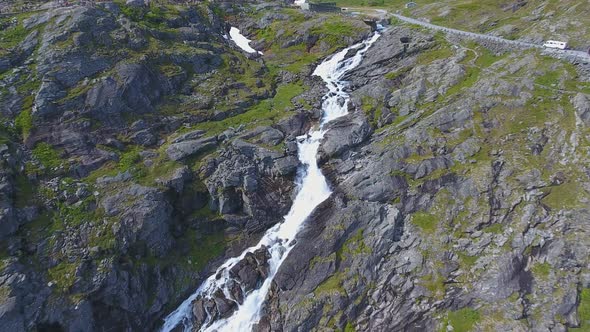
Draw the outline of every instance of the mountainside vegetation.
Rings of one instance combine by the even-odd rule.
[[[0,302],[0,331],[62,331],[153,330],[226,259],[238,255],[287,214],[298,185],[297,138],[319,123],[326,86],[312,71],[324,58],[373,34],[359,16],[303,11],[282,1],[153,2],[116,0],[93,4],[31,10],[0,17]],[[526,50],[444,34],[391,19],[383,19],[386,28],[356,69],[346,75],[350,114],[325,126],[326,133],[317,157],[334,193],[311,216],[277,274],[264,305],[259,331],[590,331],[590,79],[588,62],[560,60],[536,49]],[[567,40],[573,48],[584,50],[590,41],[588,1],[415,1],[416,7],[406,8],[407,1],[337,0],[339,6],[379,8],[449,27],[538,43],[546,39]],[[261,54],[244,52],[227,37],[231,25],[239,28]],[[220,298],[208,309],[222,317],[234,310]]]

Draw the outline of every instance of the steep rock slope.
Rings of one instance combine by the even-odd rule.
[[[590,180],[586,171],[588,127],[585,118],[590,85],[575,66],[531,52],[518,53],[482,46],[466,40],[445,40],[445,36],[395,25],[374,45],[359,68],[348,76],[355,101],[349,120],[334,124],[323,144],[324,170],[334,185],[335,194],[317,210],[298,239],[295,248],[275,278],[275,284],[266,304],[263,330],[355,330],[359,331],[490,330],[521,330],[550,331],[589,327],[588,307],[589,267],[588,205]],[[412,38],[407,52],[400,41],[401,37]],[[374,130],[362,135],[368,125]],[[366,138],[350,142],[350,137]]]
[[[310,25],[303,33],[309,41],[327,40],[318,48],[312,42],[294,41],[290,47],[300,49],[302,62],[293,57],[290,66],[246,54],[224,36],[229,28],[218,16],[232,17],[213,4],[144,6],[141,2],[114,1],[92,6],[73,6],[40,10],[1,18],[0,45],[0,153],[1,157],[0,194],[0,326],[15,331],[57,329],[69,331],[116,330],[150,330],[159,327],[160,319],[182,301],[227,256],[232,256],[257,239],[260,233],[281,219],[291,204],[294,172],[297,166],[295,137],[305,132],[318,114],[322,85],[306,74],[313,62],[367,34],[369,28],[359,21],[350,23],[342,18],[311,14],[306,17]],[[257,12],[268,18],[265,24],[303,16],[298,11],[283,9],[281,3],[268,3]],[[327,21],[348,31],[344,34],[331,34],[319,23]],[[293,32],[286,35],[274,34],[265,47],[285,42]],[[243,11],[255,13],[246,2]]]

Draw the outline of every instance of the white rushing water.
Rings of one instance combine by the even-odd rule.
[[[256,50],[252,48],[249,44],[252,41],[240,33],[240,30],[235,27],[231,27],[229,32],[231,40],[239,47],[243,50],[249,53],[258,53],[262,55],[263,53]]]
[[[306,220],[316,207],[331,195],[331,191],[318,165],[316,156],[321,140],[325,135],[324,125],[330,121],[347,114],[349,95],[343,91],[347,84],[342,78],[347,72],[359,65],[364,54],[379,37],[380,33],[376,32],[373,36],[363,42],[341,51],[319,65],[312,74],[322,78],[329,90],[322,104],[323,116],[319,128],[313,129],[306,135],[298,137],[298,154],[301,164],[297,175],[298,193],[288,214],[284,217],[284,221],[269,229],[257,245],[247,249],[238,257],[231,258],[218,268],[217,272],[204,281],[200,287],[172,313],[166,317],[162,331],[167,332],[181,324],[186,332],[191,329],[191,304],[199,295],[207,297],[216,289],[221,288],[230,300],[229,291],[223,287],[230,278],[228,271],[248,253],[264,246],[268,247],[271,257],[269,261],[269,274],[263,283],[261,287],[245,295],[244,301],[230,317],[213,322],[205,322],[200,331],[224,331],[233,332],[250,331],[260,318],[260,311],[273,279],[280,266],[294,246],[293,240]],[[350,49],[358,49],[355,55],[346,59],[346,55]],[[219,273],[221,278],[215,278]]]

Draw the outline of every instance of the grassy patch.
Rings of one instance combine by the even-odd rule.
[[[440,331],[447,331],[447,326],[452,326],[454,332],[465,332],[472,331],[473,327],[481,320],[481,316],[479,312],[473,309],[469,308],[464,308],[459,310],[455,311],[448,312],[446,319],[444,320],[443,329]]]
[[[343,20],[339,20],[330,19],[325,23],[321,25],[315,27],[311,29],[311,33],[317,35],[322,36],[322,41],[326,42],[330,45],[337,45],[341,44],[344,37],[352,36],[355,29],[351,24]]]
[[[215,212],[210,209],[208,205],[206,205],[201,208],[193,212],[190,216],[191,218],[206,219],[211,219],[217,216]]]
[[[143,163],[140,153],[142,151],[141,147],[135,146],[130,146],[124,152],[120,153],[118,162],[108,162],[99,169],[92,172],[85,180],[85,182],[92,185],[101,177],[111,177],[121,173],[129,172],[134,179],[140,184],[148,186],[152,186],[156,185],[156,180],[168,175],[174,170],[182,166],[179,162],[169,160],[162,155],[154,157],[152,166],[148,167]]]
[[[395,80],[399,78],[403,77],[410,72],[413,67],[411,67],[407,66],[409,67],[404,67],[396,71],[390,72],[384,75],[384,77],[390,80]]]
[[[158,265],[162,268],[174,264],[178,264],[193,271],[200,271],[208,263],[213,259],[221,255],[225,249],[228,242],[226,240],[222,230],[207,234],[203,234],[196,230],[188,229],[180,240],[189,250],[183,253],[179,252],[175,255],[170,255],[164,258],[158,258],[153,256],[149,256],[135,263],[146,263],[153,266]]]
[[[580,328],[573,329],[580,332],[585,331],[590,331],[590,288],[583,288],[580,293],[579,305],[577,309],[580,322]]]
[[[14,48],[24,40],[27,35],[28,35],[29,31],[22,26],[22,24],[18,24],[7,29],[0,31],[0,55],[6,54],[6,51]]]
[[[190,260],[192,267],[196,270],[202,269],[210,260],[222,254],[225,249],[226,244],[225,237],[222,231],[211,234],[198,236],[197,231],[188,231],[188,238],[193,240],[190,243],[190,250],[186,258],[186,259]]]
[[[411,218],[411,222],[418,227],[425,233],[431,235],[435,233],[437,229],[438,223],[439,221],[435,215],[423,212],[415,212]]]
[[[62,292],[66,292],[75,282],[75,276],[77,265],[78,264],[62,262],[57,265],[47,270],[48,275],[50,280],[54,282],[56,287]]]
[[[552,86],[556,86],[560,81],[561,75],[562,77],[562,72],[557,70],[553,70],[555,71],[549,71],[544,74],[544,75],[540,76],[535,79],[535,83],[546,86],[550,87]]]
[[[102,250],[109,250],[115,248],[116,244],[116,239],[113,233],[112,227],[111,226],[115,223],[112,221],[100,230],[98,229],[92,233],[89,237],[88,242],[88,247],[96,247]]]
[[[363,254],[369,254],[372,252],[371,248],[366,245],[364,241],[363,230],[358,230],[354,235],[347,239],[340,249],[336,254],[341,259],[346,255],[353,257]]]
[[[446,42],[441,42],[438,46],[419,54],[417,60],[417,64],[424,65],[429,64],[436,60],[441,60],[449,58],[453,56],[454,54],[453,50],[449,47]]]
[[[38,143],[32,151],[33,156],[47,169],[52,169],[60,166],[62,161],[58,153],[50,144],[43,142]]]
[[[476,83],[479,78],[480,72],[479,68],[469,67],[466,72],[465,76],[461,79],[459,83],[449,88],[445,95],[451,96],[456,94],[460,92],[461,90],[472,87]]]
[[[483,48],[484,47],[479,47],[478,50],[478,57],[475,61],[475,64],[480,67],[485,68],[489,67],[498,61],[504,58],[506,56],[504,55],[496,55],[487,49]]]
[[[135,147],[120,155],[118,166],[119,171],[124,172],[129,171],[133,172],[135,170],[134,166],[141,160],[141,156],[139,155],[140,149],[136,147]]]
[[[8,124],[9,122],[1,117],[0,118],[0,144],[7,144],[9,147],[11,144],[11,142],[15,140],[17,135],[16,133],[16,129]]]
[[[344,332],[356,332],[356,330],[352,324],[351,322],[347,322],[344,329]]]
[[[545,262],[543,263],[538,263],[534,264],[531,268],[531,270],[534,276],[542,279],[546,279],[549,275],[551,271],[551,266],[549,263]]]
[[[0,286],[0,301],[4,302],[7,301],[10,296],[11,292],[11,289],[7,284]]]
[[[548,195],[543,198],[542,202],[551,208],[556,209],[570,209],[581,208],[586,207],[580,202],[579,198],[583,195],[579,195],[585,190],[576,183],[570,182],[555,186],[551,187]]]
[[[91,211],[89,206],[91,203],[91,201],[83,201],[79,204],[69,205],[62,203],[58,203],[58,208],[55,215],[54,222],[59,223],[67,224],[72,226],[76,226],[80,225],[85,222],[95,219],[95,214]]]
[[[461,263],[463,263],[461,265],[467,268],[468,268],[474,265],[477,261],[479,257],[477,256],[471,256],[464,252],[457,252],[457,254]]]
[[[55,229],[58,229],[52,223],[52,214],[48,213],[42,213],[30,222],[23,225],[19,231],[22,235],[26,237],[29,242],[35,243],[43,240],[50,237]]]
[[[499,234],[503,232],[504,227],[502,224],[498,223],[494,224],[493,224],[483,229],[484,233],[485,232],[496,234]]]
[[[236,128],[241,125],[246,125],[247,128],[252,128],[261,125],[269,125],[282,118],[286,115],[285,112],[288,108],[293,107],[291,100],[303,92],[304,88],[302,84],[298,83],[294,83],[279,86],[275,95],[272,99],[265,100],[250,108],[247,112],[219,121],[209,121],[198,124],[192,129],[199,129],[207,131],[211,135],[216,135],[231,127]]]
[[[446,293],[446,287],[445,289],[444,279],[440,275],[436,274],[436,275],[429,274],[422,277],[420,284],[429,291],[431,296],[436,299],[439,300],[443,299]]]
[[[40,86],[40,81],[37,80],[33,78],[27,77],[23,77],[19,82],[19,84],[17,88],[17,92],[22,95],[32,96],[31,95],[31,94],[38,90]],[[28,68],[31,69],[31,67]]]
[[[23,101],[23,106],[21,111],[15,119],[15,125],[18,131],[19,131],[25,140],[28,137],[33,127],[32,111],[33,101],[33,96],[27,96]]]
[[[392,5],[394,4],[398,5],[402,5],[406,2],[404,2],[397,0],[336,0],[332,2],[335,2],[337,5],[342,6],[348,6],[361,7],[368,6],[383,7],[387,5]]]
[[[344,273],[338,272],[328,278],[319,285],[317,287],[314,291],[314,294],[319,295],[326,295],[339,294],[343,295],[347,293],[346,292],[343,287]]]
[[[166,65],[161,65],[159,69],[164,75],[168,77],[172,77],[183,73],[184,69],[180,66],[173,64],[164,64]]]
[[[85,94],[92,88],[92,85],[84,82],[81,82],[76,86],[68,90],[68,92],[66,96],[57,102],[62,103],[72,100],[84,95]]]
[[[315,62],[339,49],[346,47],[350,41],[351,37],[358,36],[368,27],[353,22],[349,19],[339,15],[327,14],[319,14],[313,18],[308,20],[305,25],[298,22],[306,19],[299,11],[286,10],[282,13],[289,15],[289,19],[274,22],[264,29],[257,32],[257,39],[266,41],[269,46],[265,51],[265,59],[273,74],[282,69],[296,73],[300,72]],[[317,38],[317,42],[312,44],[304,41],[285,47],[281,47],[284,43],[292,41],[304,33]]]

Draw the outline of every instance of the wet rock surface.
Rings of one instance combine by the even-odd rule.
[[[237,307],[239,305],[243,304],[243,300],[246,294],[259,287],[268,275],[270,254],[267,247],[263,246],[255,251],[246,253],[242,260],[235,264],[228,272],[230,278],[228,284],[224,285],[225,289],[218,288],[209,290],[207,295],[199,296],[192,302],[192,312],[195,323],[194,329],[199,329],[206,323],[210,323],[216,320],[229,317]],[[224,270],[218,273],[225,273]]]

